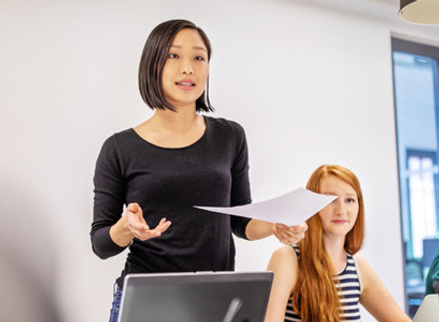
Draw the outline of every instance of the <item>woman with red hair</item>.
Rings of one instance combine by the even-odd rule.
[[[274,252],[267,269],[274,272],[274,279],[266,317],[266,321],[361,321],[359,302],[379,321],[410,321],[409,317],[403,312],[372,268],[361,255],[356,254],[362,246],[364,234],[364,206],[362,194],[358,179],[351,171],[343,167],[334,165],[322,165],[312,174],[307,185],[307,189],[317,193],[338,196],[333,202],[318,213],[307,220],[308,228],[306,236],[295,245],[281,247]]]

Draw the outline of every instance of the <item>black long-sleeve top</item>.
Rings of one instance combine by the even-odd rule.
[[[215,271],[227,271],[234,270],[235,249],[232,236],[232,232],[239,237],[246,238],[244,231],[250,219],[204,211],[193,207],[194,205],[205,206],[233,206],[251,203],[248,172],[248,152],[244,130],[239,124],[224,119],[205,116],[206,130],[202,137],[192,145],[182,148],[164,148],[156,146],[142,139],[132,128],[115,134],[106,140],[97,159],[94,181],[95,186],[94,215],[91,231],[92,249],[99,257],[104,259],[121,253],[125,248],[119,246],[112,241],[108,230],[121,218],[124,206],[135,201],[141,206],[145,220],[150,227],[155,227],[164,216],[173,223],[160,237],[141,242],[135,238],[130,246],[124,270],[116,283],[122,287],[124,276],[129,273]]]

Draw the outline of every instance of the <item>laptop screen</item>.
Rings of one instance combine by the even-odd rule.
[[[264,321],[273,278],[273,272],[204,272],[200,273],[135,274],[126,275],[118,322],[168,322],[172,321],[187,322],[260,322]]]

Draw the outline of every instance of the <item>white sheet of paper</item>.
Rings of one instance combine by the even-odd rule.
[[[304,188],[299,188],[289,193],[266,201],[241,206],[229,207],[215,207],[195,206],[193,207],[218,213],[226,214],[258,219],[274,223],[282,223],[289,226],[295,225],[299,225],[325,207],[338,197],[314,193]]]

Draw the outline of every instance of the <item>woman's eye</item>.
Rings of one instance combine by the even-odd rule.
[[[349,203],[355,203],[356,201],[356,199],[354,198],[348,198],[347,201]]]
[[[167,57],[172,58],[174,59],[179,57],[178,54],[171,54],[173,53],[169,54],[170,55]]]
[[[204,61],[205,60],[204,57],[200,56],[196,56],[195,59],[195,60],[200,61]]]

